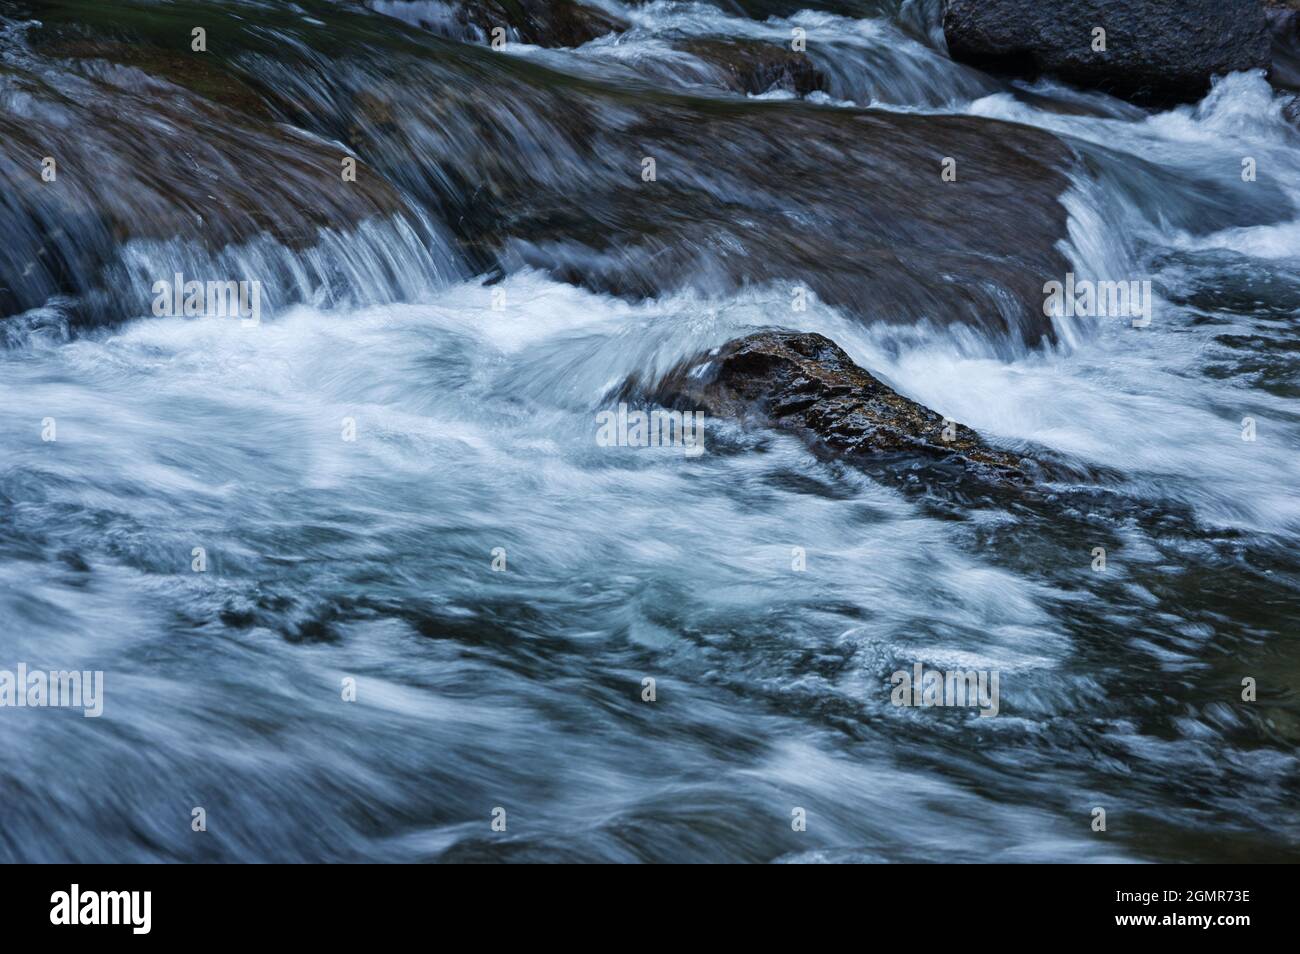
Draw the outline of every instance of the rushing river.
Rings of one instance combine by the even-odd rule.
[[[1047,82],[1009,84],[944,57],[933,4],[869,4],[859,20],[814,10],[755,20],[700,2],[607,7],[632,28],[569,50],[510,44],[511,69],[551,71],[649,98],[668,85],[723,101],[746,97],[708,85],[708,67],[667,42],[691,35],[788,41],[794,26],[835,39],[809,49],[827,81],[807,107],[1003,119],[1055,133],[1084,159],[1069,171],[1062,252],[1078,275],[1152,281],[1152,323],[1060,317],[1053,341],[1029,347],[974,325],[863,319],[824,302],[792,313],[787,282],[687,286],[631,298],[564,283],[522,257],[490,278],[446,236],[457,224],[427,197],[432,176],[395,160],[385,168],[400,201],[419,215],[373,221],[307,248],[263,236],[204,259],[180,225],[129,238],[82,236],[75,209],[62,222],[68,248],[121,242],[92,307],[53,293],[0,320],[0,668],[103,671],[103,715],[48,708],[0,708],[0,859],[11,861],[601,860],[1090,861],[1300,860],[1300,458],[1300,135],[1262,75],[1227,76],[1201,103],[1154,112]],[[817,330],[903,394],[973,428],[994,446],[1054,463],[1042,493],[975,499],[883,481],[775,432],[710,419],[705,453],[597,446],[594,419],[628,378],[645,379],[753,329]],[[0,117],[50,123],[146,68],[89,64],[101,74],[61,77],[8,10]],[[269,278],[261,323],[152,315],[149,284],[174,274]],[[999,714],[894,706],[889,675],[917,664],[1000,673]],[[439,5],[373,2],[375,29],[422,33]],[[307,106],[331,94],[253,51],[248,59]],[[14,229],[0,285],[20,286],[22,236]],[[43,74],[63,98],[34,99],[17,74]],[[78,133],[90,142],[126,136],[101,120]],[[264,35],[291,48],[295,26],[272,21]],[[429,131],[406,126],[403,141],[434,149]],[[747,99],[785,109],[790,92]],[[1254,159],[1259,181],[1242,183],[1242,158]],[[151,215],[140,190],[118,198]],[[414,77],[404,95],[436,100]],[[313,18],[282,4],[281,21]]]

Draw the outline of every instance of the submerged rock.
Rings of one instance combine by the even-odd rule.
[[[680,42],[677,47],[716,67],[722,74],[724,85],[733,91],[757,95],[776,89],[787,91],[801,96],[826,89],[826,79],[816,67],[808,55],[776,44],[761,41],[717,38],[699,38]]]
[[[951,58],[985,68],[1019,74],[1052,74],[1077,85],[1099,89],[1138,101],[1163,102],[1199,99],[1207,90],[1214,75],[1269,66],[1271,42],[1262,0],[1059,0],[1051,4],[1037,0],[945,0],[943,24]],[[1104,49],[1100,48],[1098,29],[1104,30]]]
[[[782,282],[805,286],[823,302],[866,320],[888,313],[901,323],[964,324],[1034,346],[1053,333],[1043,309],[1043,283],[1070,270],[1057,244],[1066,236],[1066,214],[1061,202],[1075,156],[1061,141],[1039,130],[972,117],[919,115],[819,107],[802,102],[717,101],[667,94],[637,101],[617,96],[577,99],[554,87],[546,92],[557,104],[542,114],[561,118],[558,143],[579,143],[585,162],[578,172],[550,160],[461,168],[466,180],[492,183],[472,214],[459,220],[474,227],[467,239],[507,266],[530,265],[571,283],[626,297],[654,297],[686,289],[724,296],[747,286]],[[956,181],[941,177],[945,156],[956,162]]]
[[[800,11],[811,9],[854,19],[863,19],[880,15],[880,0],[713,0],[714,4],[729,13],[747,16],[760,21],[775,17],[786,18]]]
[[[800,434],[816,448],[849,457],[914,456],[957,463],[980,474],[1018,482],[1026,478],[1019,457],[987,446],[972,429],[951,421],[894,391],[855,363],[837,344],[820,334],[770,331],[735,339],[710,354],[684,362],[665,376],[654,397],[662,403],[704,410],[714,417],[737,418],[755,416],[765,423]]]
[[[450,39],[492,42],[496,28],[504,30],[504,39],[545,47],[576,47],[604,35],[625,30],[628,24],[596,6],[570,0],[454,0],[433,4],[416,0],[388,0],[374,5],[376,10],[417,25]]]

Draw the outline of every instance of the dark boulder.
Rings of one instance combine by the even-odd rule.
[[[917,457],[954,463],[982,475],[1015,481],[1025,480],[1019,457],[989,447],[972,431],[897,393],[856,364],[837,344],[820,334],[770,331],[735,339],[714,352],[682,363],[662,379],[653,397],[661,403],[704,410],[711,416],[725,418],[756,417],[765,424],[796,432],[819,450],[850,458]]]
[[[978,0],[945,0],[943,24],[951,58],[987,69],[1018,74],[1050,74],[1081,86],[1096,88],[1141,102],[1162,103],[1199,99],[1206,91],[1213,76],[1239,70],[1269,68],[1271,40],[1262,0]],[[1105,50],[1094,49],[1094,32],[1098,28],[1105,30]]]

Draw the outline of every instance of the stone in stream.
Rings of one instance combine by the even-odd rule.
[[[756,417],[763,423],[797,433],[817,449],[848,458],[918,457],[958,464],[971,473],[1001,481],[1022,482],[1027,479],[1019,457],[990,447],[971,429],[951,421],[901,395],[857,365],[836,343],[819,334],[765,330],[731,341],[715,351],[681,363],[661,380],[652,394],[657,402],[676,407],[703,410],[710,416],[722,418]]]
[[[1199,99],[1208,90],[1211,78],[1228,72],[1270,67],[1270,37],[1262,0],[1031,0],[945,0],[942,23],[951,58],[987,69],[1018,74],[1050,74],[1080,86],[1096,88],[1141,102],[1164,103]]]

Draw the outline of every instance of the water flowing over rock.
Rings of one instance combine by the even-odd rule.
[[[718,5],[723,9],[761,20],[773,17],[785,17],[802,10],[824,11],[848,17],[867,17],[880,10],[879,0],[722,0]]]
[[[453,0],[431,3],[420,0],[371,0],[369,6],[377,11],[402,19],[452,39],[485,42],[505,39],[547,47],[574,47],[600,36],[621,30],[626,24],[598,7],[573,0]]]
[[[428,289],[421,274],[443,283],[458,273],[437,227],[381,176],[361,174],[345,183],[342,164],[349,155],[318,135],[275,120],[274,102],[254,79],[243,77],[218,57],[180,53],[188,30],[173,30],[169,46],[119,29],[97,33],[95,24],[63,23],[51,7],[48,30],[31,29],[32,47],[7,65],[9,109],[0,113],[0,172],[10,186],[0,194],[0,225],[8,239],[0,249],[0,308],[7,315],[38,307],[57,296],[68,296],[74,316],[88,324],[145,314],[153,281],[205,271],[253,270],[273,299],[353,300],[361,294],[391,300]]]
[[[717,66],[723,73],[725,86],[740,93],[761,94],[777,89],[800,95],[826,90],[826,79],[807,54],[769,43],[739,40],[703,38],[680,42],[679,48]]]
[[[1050,3],[1039,0],[945,0],[943,26],[950,54],[955,59],[982,67],[1017,73],[1047,73],[1077,84],[1144,101],[1196,100],[1206,92],[1213,76],[1235,71],[1269,67],[1270,41],[1262,0],[1068,0]]]
[[[1008,124],[990,140],[986,120],[811,108],[802,104],[703,103],[666,97],[659,103],[606,111],[603,122],[592,115],[590,163],[583,169],[584,202],[574,202],[568,174],[554,169],[508,167],[492,184],[500,199],[486,211],[477,240],[501,248],[505,256],[597,290],[638,298],[691,287],[719,294],[770,281],[801,282],[828,303],[866,319],[887,315],[898,322],[964,323],[1035,345],[1052,331],[1042,311],[1042,281],[1067,267],[1055,244],[1064,236],[1063,195],[1072,154],[1057,141]],[[941,179],[943,156],[961,156],[957,182]],[[646,158],[654,161],[654,181],[639,178]],[[1015,211],[1026,202],[1036,209],[1030,217]]]
[[[74,0],[48,8],[33,38],[37,74],[57,63],[90,106],[73,105],[71,95],[42,107],[78,115],[96,131],[68,153],[93,146],[99,161],[69,163],[64,178],[96,211],[102,236],[75,270],[49,267],[7,307],[34,308],[55,291],[81,296],[104,284],[115,242],[180,230],[187,213],[216,250],[255,233],[311,245],[322,227],[340,235],[378,217],[436,250],[448,234],[463,268],[473,273],[533,266],[574,284],[635,299],[689,289],[717,295],[772,282],[803,284],[826,302],[864,319],[980,327],[1017,346],[1037,345],[1054,331],[1042,310],[1042,285],[1069,269],[1057,245],[1066,235],[1064,195],[1075,153],[1051,133],[988,119],[832,108],[805,102],[759,102],[610,86],[477,46],[450,43],[363,8],[312,7],[312,19],[285,14],[273,21],[285,42],[268,43],[265,32],[222,6],[204,20],[223,41],[197,63],[176,50],[189,31],[186,18],[114,18]],[[220,140],[246,143],[236,152],[198,148],[184,161],[165,146],[168,137],[189,135],[187,123],[223,131]],[[357,260],[321,266],[325,272],[367,275],[370,283],[402,280],[380,253],[362,250]],[[67,220],[49,190],[34,189],[13,219]],[[40,161],[30,131],[14,127],[6,161],[16,170]],[[783,58],[764,78],[788,76],[798,89],[815,82],[803,66],[789,68]],[[282,281],[281,299],[300,299],[330,280],[323,276],[307,283]],[[339,179],[339,162],[354,156],[362,170],[353,184]],[[23,261],[48,240],[31,229]],[[444,276],[456,270],[445,262],[432,269]],[[133,217],[142,203],[159,213]]]

